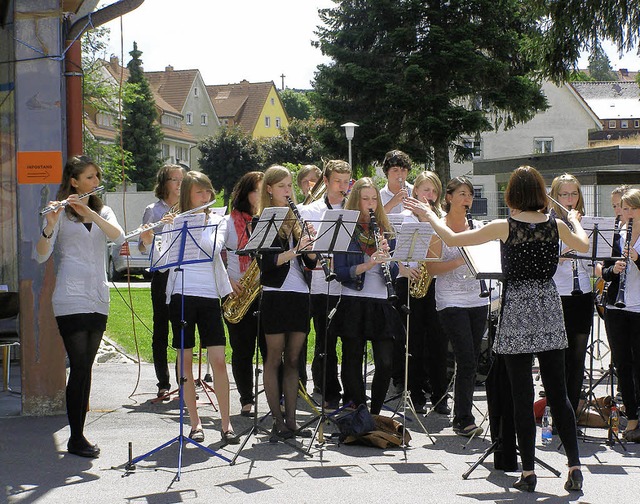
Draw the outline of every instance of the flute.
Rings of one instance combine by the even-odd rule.
[[[60,208],[63,208],[69,205],[68,199],[66,199],[47,206],[40,210],[39,215],[42,216],[57,210]],[[92,190],[78,196],[80,200],[85,198],[95,193],[104,191],[104,186],[98,186]]]
[[[483,298],[488,297],[490,293],[486,283],[484,279],[480,279],[480,292],[479,297]],[[469,210],[469,206],[465,206],[465,213],[469,228],[470,229],[474,229],[473,220]]]
[[[387,291],[387,299],[392,302],[398,299],[394,289],[392,277],[389,268],[389,264],[386,262],[382,262],[380,265],[382,270],[384,281]],[[376,249],[379,250],[379,228],[375,216],[374,210],[370,208],[369,210],[370,218],[370,225],[375,241]]]
[[[633,219],[629,218],[627,225],[625,245],[625,269],[620,272],[618,293],[614,305],[618,308],[626,308],[625,296],[627,272],[630,251],[631,245],[632,231]]]
[[[325,280],[328,282],[336,278],[336,274],[332,272],[328,264],[326,257],[319,253],[316,253],[316,255],[325,275]],[[309,229],[304,225],[304,221],[297,208],[295,204],[289,196],[287,196],[287,202],[292,212],[300,224],[304,233],[305,228],[307,233],[311,237]]]
[[[124,237],[124,239],[127,240],[136,236],[137,236],[143,232],[159,227],[165,224],[164,220],[160,220],[152,223],[143,224],[134,230],[128,233]],[[209,207],[215,204],[216,200],[212,201],[198,207],[194,208],[173,216],[173,219],[183,216],[198,212],[198,211]],[[172,212],[168,212],[169,215]]]

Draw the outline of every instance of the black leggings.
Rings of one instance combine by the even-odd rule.
[[[88,331],[84,330],[62,335],[63,340],[70,364],[70,372],[66,389],[66,406],[71,435],[71,439],[78,441],[83,440],[83,431],[89,400],[91,386],[92,366],[103,335],[103,331]]]
[[[536,428],[535,418],[533,409],[534,393],[532,372],[533,354],[503,354],[504,360],[511,385],[516,430],[523,471],[532,471],[534,467]],[[568,459],[569,467],[580,465],[577,437],[575,414],[567,397],[567,393],[564,372],[564,350],[553,350],[537,354],[542,380],[546,394],[547,402],[551,409],[554,425],[557,429]]]

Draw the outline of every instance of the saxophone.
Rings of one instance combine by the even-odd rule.
[[[236,324],[243,318],[261,290],[260,279],[260,271],[256,260],[254,257],[248,268],[240,279],[239,282],[243,289],[241,294],[237,296],[228,296],[222,305],[223,315],[226,321],[232,324]]]

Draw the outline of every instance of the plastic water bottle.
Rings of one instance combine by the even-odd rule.
[[[609,420],[610,424],[611,431],[616,435],[619,433],[619,415],[617,407],[615,403],[613,403],[611,407]]]
[[[543,417],[541,422],[542,428],[542,433],[541,440],[543,445],[549,445],[552,441],[552,433],[551,420],[550,407],[546,405]]]

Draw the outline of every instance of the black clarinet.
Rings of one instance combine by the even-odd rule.
[[[397,300],[397,296],[394,289],[393,284],[392,277],[389,269],[389,265],[387,262],[383,262],[380,264],[383,275],[384,281],[387,291],[387,299],[393,302]],[[379,229],[375,216],[373,209],[369,209],[370,219],[370,227],[372,232],[374,236],[375,241],[376,249],[379,250],[379,241],[378,237]]]
[[[483,298],[488,297],[490,293],[486,283],[484,279],[479,279],[480,287],[480,292],[479,297]],[[473,220],[469,210],[469,206],[465,206],[466,219],[468,223],[469,229],[474,229]]]
[[[620,273],[619,282],[619,287],[617,296],[615,301],[614,306],[618,308],[626,308],[625,297],[626,282],[627,272],[627,267],[628,263],[631,244],[632,230],[633,219],[631,217],[627,223],[627,228],[625,244],[626,257],[625,258],[625,269]]]
[[[575,296],[583,294],[580,286],[578,270],[578,263],[577,258],[572,258],[572,267],[573,285],[573,289],[571,295]],[[571,231],[575,230],[567,218],[566,222]],[[572,207],[569,205],[567,210],[571,211]]]
[[[328,282],[336,278],[336,274],[332,272],[329,266],[326,258],[320,253],[316,253],[316,255],[325,275],[325,280]],[[305,225],[304,221],[297,208],[295,204],[290,197],[287,196],[287,201],[290,208],[292,212],[300,224],[303,233],[306,229],[307,234],[311,237],[309,230]]]

